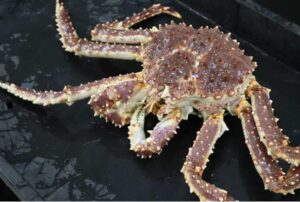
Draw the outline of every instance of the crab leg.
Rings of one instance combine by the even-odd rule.
[[[127,75],[121,76],[104,79],[77,86],[65,86],[62,91],[38,91],[21,87],[14,84],[10,84],[5,82],[0,82],[0,88],[4,89],[10,93],[24,100],[29,101],[35,104],[40,105],[45,105],[43,106],[65,103],[70,105],[76,101],[87,98],[96,93],[100,90],[106,88],[111,85],[116,85],[117,82],[136,79],[136,74],[129,74]]]
[[[253,81],[250,86],[248,90],[248,94],[250,97],[253,111],[253,115],[260,138],[265,145],[268,151],[268,153],[276,158],[282,159],[296,166],[300,164],[300,146],[295,147],[289,146],[289,138],[281,132],[281,129],[277,126],[277,121],[273,113],[272,107],[269,98],[269,91],[267,88],[260,86],[257,82]]]
[[[130,123],[129,130],[129,138],[131,146],[130,149],[137,153],[137,155],[143,158],[147,157],[151,158],[152,154],[157,153],[159,154],[164,146],[167,145],[168,141],[176,134],[176,130],[181,120],[187,117],[182,110],[178,109],[174,109],[172,113],[164,118],[156,125],[152,131],[147,131],[151,134],[147,139],[144,130],[144,122],[146,114],[146,110],[145,110],[144,106],[139,106],[134,113]]]
[[[115,29],[127,29],[136,24],[147,19],[163,13],[166,14],[173,16],[177,18],[182,18],[180,14],[176,11],[172,9],[169,7],[163,6],[160,4],[155,4],[150,7],[130,17],[127,17],[125,20],[121,21],[116,21],[109,23],[108,22],[105,24],[97,24],[93,30],[97,32],[99,30],[104,28]]]
[[[138,43],[145,43],[151,39],[150,32],[149,30],[129,30],[130,27],[142,21],[152,17],[163,13],[174,16],[174,17],[181,18],[181,16],[178,12],[173,10],[169,7],[166,7],[159,4],[155,4],[147,9],[146,9],[139,13],[133,15],[133,16],[122,21],[115,21],[110,23],[102,24],[97,24],[91,32],[92,40],[97,41],[107,42],[124,43],[129,43],[133,44]]]
[[[92,40],[95,41],[107,42],[112,43],[123,43],[132,44],[145,43],[151,40],[150,30],[143,30],[141,29],[137,30],[117,29],[106,28],[102,28],[100,29],[95,29],[91,31]]]
[[[59,33],[61,37],[60,39],[66,51],[75,53],[75,54],[80,56],[95,57],[112,58],[121,59],[134,60],[134,59],[138,60],[140,50],[139,46],[131,46],[107,44],[100,43],[89,41],[86,39],[81,39],[77,34],[74,28],[67,10],[64,8],[63,3],[58,0],[56,2],[56,20],[58,28]]]
[[[148,92],[148,87],[142,82],[138,79],[133,79],[131,80],[120,80],[119,84],[109,86],[101,91],[99,91],[91,97],[89,103],[94,111],[96,116],[105,117],[106,121],[110,121],[119,127],[129,123],[130,120],[134,111],[138,106],[143,105]]]
[[[242,122],[243,129],[246,143],[250,152],[253,161],[256,169],[261,177],[264,183],[265,189],[268,189],[273,192],[285,194],[290,193],[294,193],[294,190],[300,188],[300,167],[291,166],[287,174],[285,174],[274,159],[268,154],[265,146],[260,140],[254,120],[251,112],[252,112],[251,108],[247,101],[240,102],[238,109],[238,115]]]
[[[193,145],[190,149],[183,167],[182,171],[185,177],[185,179],[190,188],[190,192],[195,192],[202,202],[202,200],[217,201],[230,201],[235,199],[228,195],[226,191],[219,188],[207,182],[202,179],[202,175],[208,161],[208,159],[213,150],[213,148],[217,140],[227,128],[223,120],[223,113],[220,113],[209,116],[207,120],[204,123],[201,129],[197,134],[197,137]]]

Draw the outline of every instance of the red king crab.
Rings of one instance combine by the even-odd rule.
[[[194,193],[202,200],[234,200],[227,192],[203,180],[202,175],[214,146],[217,140],[227,128],[223,120],[224,110],[228,111],[232,115],[236,115],[240,118],[243,128],[245,139],[256,169],[263,181],[265,188],[277,193],[287,194],[292,192],[300,187],[300,147],[289,146],[289,139],[281,131],[274,116],[269,97],[269,89],[260,85],[252,74],[256,66],[251,57],[244,55],[244,51],[239,48],[239,43],[231,38],[230,34],[225,34],[217,28],[200,27],[196,29],[191,26],[173,23],[149,29],[129,29],[135,24],[153,16],[163,13],[179,18],[180,14],[170,8],[157,4],[125,20],[97,25],[91,32],[92,40],[83,39],[78,36],[71,22],[68,12],[61,1],[56,0],[56,19],[61,41],[65,50],[80,56],[136,60],[142,63],[143,68],[141,72],[107,78],[78,86],[67,86],[60,92],[49,91],[41,92],[24,88],[4,82],[0,82],[0,87],[25,100],[44,106],[65,103],[69,105],[79,100],[90,98],[89,103],[96,116],[102,117],[118,126],[123,126],[129,124],[129,131],[130,149],[142,158],[149,158],[154,154],[159,154],[175,134],[181,120],[187,119],[189,114],[193,113],[203,117],[204,121],[202,128],[197,132],[197,137],[189,151],[182,169],[186,182]],[[159,122],[147,136],[144,131],[144,124],[145,116],[151,113],[158,117]],[[277,158],[286,161],[292,165],[286,173],[277,165]]]

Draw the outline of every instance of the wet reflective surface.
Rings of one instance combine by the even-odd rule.
[[[148,160],[141,160],[129,151],[129,142],[127,138],[127,127],[117,128],[101,119],[95,117],[84,100],[69,107],[64,105],[49,107],[36,106],[0,91],[0,176],[21,199],[28,200],[197,200],[197,197],[190,193],[180,171],[186,155],[202,123],[201,119],[191,116],[189,120],[182,123],[177,135],[161,155]],[[50,0],[0,1],[0,27],[4,28],[0,34],[0,79],[10,81],[31,88],[43,90],[50,89],[57,90],[62,89],[65,84],[76,85],[97,79],[140,70],[140,63],[115,60],[80,58],[64,52],[59,41],[54,21],[54,2]],[[243,139],[241,127],[238,118],[227,116],[225,120],[230,130],[218,142],[205,173],[205,179],[227,190],[236,198],[242,200],[300,200],[299,190],[293,195],[282,196],[264,190],[263,184],[255,170]],[[274,101],[275,114],[280,118],[279,124],[289,136],[293,144],[300,145],[300,104],[300,74],[291,67],[282,63],[244,41],[239,39],[247,55],[253,55],[258,64],[256,72],[257,78],[262,84],[272,89],[271,96]],[[156,2],[147,0],[130,1],[126,0],[108,0],[104,1],[88,0],[66,1],[66,6],[70,11],[74,24],[81,36],[89,36],[89,31],[96,23],[128,16]],[[172,1],[171,5],[183,14],[185,22],[193,24],[195,27],[212,24],[196,13],[190,11],[180,3]],[[160,16],[140,25],[144,27],[169,22],[172,18],[165,16]],[[155,123],[155,119],[150,117],[146,123],[149,130]],[[171,1],[165,0],[159,2],[169,5]]]

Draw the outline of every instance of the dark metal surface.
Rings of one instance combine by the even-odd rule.
[[[185,157],[202,123],[200,119],[191,116],[189,120],[182,123],[177,135],[160,155],[148,160],[141,160],[129,151],[129,144],[126,127],[119,129],[99,118],[95,118],[84,100],[69,107],[64,105],[48,107],[35,106],[0,91],[0,176],[21,200],[198,200],[192,193],[191,195],[180,171]],[[48,89],[59,90],[66,84],[76,85],[101,78],[141,70],[140,64],[135,62],[114,60],[80,58],[64,52],[59,41],[54,21],[54,1],[36,0],[19,1],[15,0],[5,0],[0,3],[0,80],[8,80],[29,87],[44,90]],[[299,190],[293,195],[284,196],[265,191],[261,180],[256,172],[245,145],[239,120],[235,117],[227,116],[225,120],[230,130],[218,142],[205,173],[205,179],[227,190],[236,198],[242,200],[300,200]],[[258,64],[255,74],[261,83],[272,89],[271,95],[274,101],[275,114],[282,120],[278,123],[290,137],[293,144],[300,144],[300,115],[300,75],[293,66],[288,66],[247,42],[238,38],[247,55],[253,55]],[[81,36],[89,36],[89,31],[96,23],[128,16],[158,1],[140,0],[136,1],[122,0],[108,0],[104,1],[86,0],[71,1],[66,0],[66,6],[70,11],[75,26]],[[197,27],[203,25],[212,25],[209,19],[178,1],[163,0],[158,2],[174,7],[183,14],[185,22],[190,23]],[[169,22],[171,18],[167,16],[159,16],[141,25],[144,27]],[[147,129],[155,124],[155,119],[150,117],[147,121]]]
[[[260,5],[283,17],[291,22],[293,22],[299,25],[300,25],[300,17],[299,13],[300,1],[295,0],[291,1],[279,1],[261,0],[252,0],[254,1]]]

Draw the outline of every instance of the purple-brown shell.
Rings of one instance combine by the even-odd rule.
[[[245,56],[235,41],[231,39],[229,34],[224,34],[216,28],[212,29],[206,28],[195,29],[189,26],[182,24],[177,25],[172,24],[161,27],[159,31],[152,33],[152,40],[144,45],[142,54],[144,59],[144,70],[146,82],[156,87],[167,85],[171,87],[171,94],[183,94],[182,89],[188,89],[185,93],[194,93],[196,88],[198,95],[213,96],[222,96],[231,92],[239,85],[243,83],[245,76],[252,73],[256,65],[252,61],[251,57]]]
[[[99,93],[92,97],[89,103],[90,103],[91,107],[95,112],[97,115],[104,116],[107,120],[119,125],[123,125],[129,122],[129,120],[127,116],[127,114],[120,114],[117,109],[120,102],[127,102],[129,98],[133,93],[134,89],[138,82],[135,80],[131,80],[133,81],[126,81],[119,84],[119,85],[107,87],[105,90]]]

